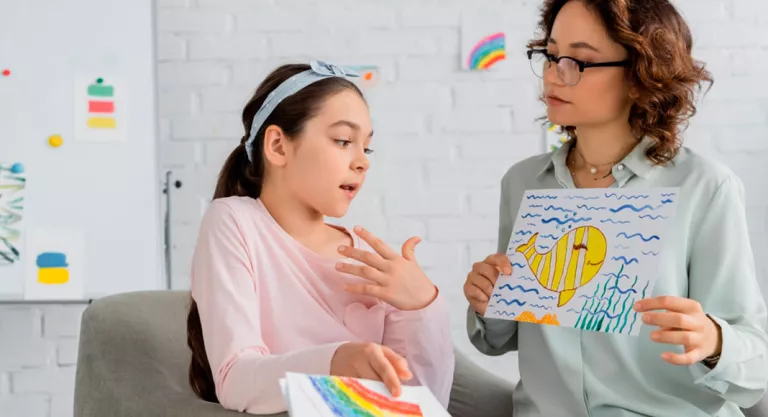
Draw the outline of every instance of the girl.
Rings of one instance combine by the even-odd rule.
[[[287,410],[278,382],[287,372],[349,376],[383,381],[395,396],[400,395],[400,380],[428,386],[443,405],[447,407],[454,363],[447,308],[437,289],[417,266],[413,250],[419,238],[406,240],[399,255],[361,227],[354,232],[324,222],[325,216],[342,217],[363,185],[369,165],[369,146],[373,133],[368,108],[359,89],[346,77],[357,75],[318,61],[308,65],[286,65],[278,68],[264,80],[243,110],[244,137],[223,166],[212,202],[203,218],[193,260],[191,279],[192,300],[188,316],[188,343],[193,355],[188,376],[196,394],[207,401],[219,401],[225,408],[256,414],[270,414]]]
[[[741,181],[726,167],[681,147],[680,127],[695,113],[693,92],[704,82],[711,81],[708,71],[691,57],[692,41],[688,26],[669,0],[545,0],[539,25],[543,36],[530,43],[528,52],[534,72],[542,77],[549,121],[565,127],[571,140],[554,153],[532,157],[513,166],[502,179],[498,253],[474,265],[463,288],[469,301],[468,332],[475,347],[490,356],[518,350],[521,378],[515,393],[515,417],[552,416],[736,416],[759,400],[768,386],[768,337],[766,333],[766,307],[757,283],[745,215],[744,191]],[[680,187],[677,210],[652,296],[634,305],[645,324],[639,338],[483,318],[499,273],[510,274],[513,268],[505,254],[525,189],[615,187],[637,189],[660,186]]]

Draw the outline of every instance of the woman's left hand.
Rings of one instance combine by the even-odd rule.
[[[685,354],[666,352],[662,353],[662,359],[674,365],[690,365],[701,361],[706,358],[720,353],[722,347],[721,330],[719,326],[705,314],[701,306],[697,301],[686,298],[671,296],[662,296],[638,301],[635,305],[635,310],[643,314],[642,319],[645,324],[660,327],[651,333],[652,340],[658,343],[680,345],[684,346]]]
[[[402,256],[390,248],[381,240],[368,231],[360,227],[355,227],[354,232],[372,247],[376,253],[343,246],[339,247],[339,253],[350,258],[360,261],[365,265],[354,265],[341,262],[336,264],[337,270],[363,278],[372,282],[368,284],[354,284],[346,286],[347,291],[375,297],[401,310],[418,310],[427,306],[437,297],[437,289],[417,264],[414,253],[415,246],[421,241],[418,237],[412,237],[405,242],[402,247]]]

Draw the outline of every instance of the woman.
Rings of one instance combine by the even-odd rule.
[[[521,381],[516,390],[514,417],[549,416],[736,416],[759,400],[768,386],[768,337],[765,332],[766,307],[757,284],[746,222],[743,184],[730,170],[681,146],[680,129],[695,112],[694,91],[712,78],[691,55],[692,41],[688,26],[668,0],[546,0],[539,23],[544,36],[531,42],[529,54],[535,72],[542,76],[549,121],[565,127],[571,140],[555,152],[526,159],[512,167],[502,179],[498,253],[474,265],[463,288],[470,305],[467,327],[472,344],[489,356],[519,350]],[[652,296],[634,305],[646,324],[639,337],[627,337],[482,317],[499,273],[511,274],[512,268],[505,252],[525,189],[614,187],[634,189],[660,187],[681,187],[678,204]]]

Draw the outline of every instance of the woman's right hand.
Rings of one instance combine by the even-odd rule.
[[[331,361],[330,374],[336,376],[343,376],[373,380],[383,382],[392,395],[396,397],[401,394],[401,380],[407,381],[413,377],[408,367],[407,360],[388,347],[374,343],[364,343],[350,342],[342,345],[337,349]]]
[[[497,253],[488,256],[484,261],[475,263],[464,284],[464,294],[472,308],[480,315],[484,315],[500,272],[508,275],[512,275],[512,266],[507,256],[504,254]]]

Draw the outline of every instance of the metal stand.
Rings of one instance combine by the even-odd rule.
[[[165,180],[163,188],[163,193],[165,194],[166,204],[164,223],[164,241],[165,259],[166,281],[166,289],[172,289],[171,250],[172,246],[171,237],[171,224],[170,220],[171,206],[171,195],[170,188],[172,171],[166,171]],[[177,180],[172,184],[176,189],[181,188],[183,182]]]

